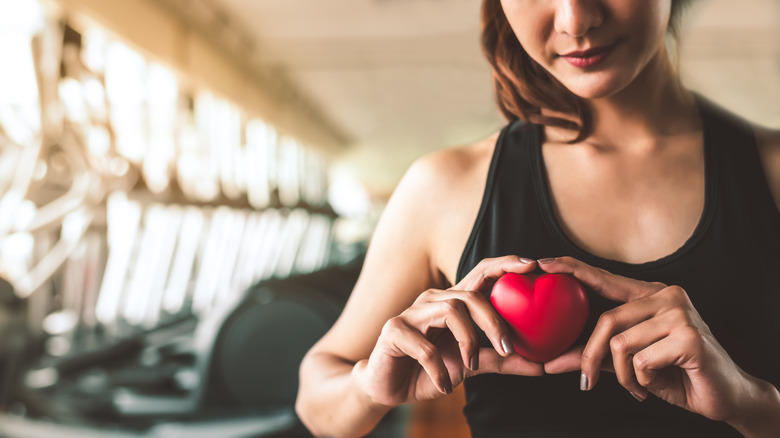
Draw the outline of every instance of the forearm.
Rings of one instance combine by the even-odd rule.
[[[735,420],[728,423],[746,437],[753,438],[776,437],[780,428],[780,393],[777,388],[765,381],[755,378],[753,386],[754,395],[752,407],[747,415]]]
[[[301,366],[299,391],[296,403],[296,410],[302,422],[316,436],[352,437],[365,435],[373,429],[391,407],[372,402],[357,383],[358,373],[354,370],[363,366],[362,361],[354,365],[329,355],[315,353],[307,356]]]

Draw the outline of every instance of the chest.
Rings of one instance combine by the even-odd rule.
[[[634,263],[656,260],[674,252],[692,235],[701,218],[706,198],[706,172],[701,144],[690,143],[652,153],[636,154],[595,153],[591,150],[572,148],[543,148],[546,181],[542,183],[548,187],[551,207],[559,226],[571,241],[586,251],[604,258]]]

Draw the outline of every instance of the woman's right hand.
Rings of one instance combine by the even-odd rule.
[[[514,256],[506,256],[482,261],[456,285],[446,290],[430,289],[422,293],[408,309],[387,321],[369,358],[356,363],[353,373],[363,390],[374,403],[390,406],[436,398],[449,393],[466,378],[483,373],[494,373],[536,376],[544,374],[543,365],[528,360],[514,353],[511,340],[512,336],[510,329],[492,306],[484,292],[505,272],[530,273],[536,268],[536,262]],[[481,348],[475,324],[489,337],[493,348]]]

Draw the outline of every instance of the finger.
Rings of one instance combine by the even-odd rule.
[[[539,267],[547,273],[567,273],[572,275],[598,294],[613,301],[630,302],[656,293],[666,286],[661,283],[645,282],[613,274],[605,270],[593,267],[571,257],[560,257],[539,260]]]
[[[654,306],[649,304],[650,298],[625,304],[603,313],[600,317],[582,353],[581,370],[587,378],[587,383],[582,390],[588,390],[594,387],[599,377],[599,371],[604,361],[611,352],[610,345],[611,338],[621,332],[654,316]]]
[[[448,371],[438,348],[430,342],[417,330],[410,326],[401,318],[396,317],[388,321],[383,332],[387,337],[393,348],[402,355],[410,357],[420,364],[440,392],[449,395],[452,391],[452,381]]]
[[[544,374],[544,369],[543,365],[526,359],[519,355],[514,355],[507,357],[502,356],[493,349],[487,348],[481,348],[479,351],[481,364],[479,370],[468,371],[465,377],[471,377],[477,375],[491,373],[528,376],[540,376]]]
[[[486,335],[497,352],[505,357],[511,355],[514,351],[512,340],[512,333],[505,322],[490,303],[487,297],[481,292],[472,290],[466,291],[449,290],[438,294],[431,294],[428,299],[439,301],[452,299],[454,298],[462,301],[465,305],[471,319]]]
[[[667,367],[674,366],[685,368],[687,362],[700,354],[703,343],[702,335],[696,329],[687,328],[675,331],[671,334],[636,353],[633,358],[633,365],[638,382],[652,392],[663,388],[664,382],[659,381],[659,372]]]
[[[485,259],[481,261],[456,285],[451,289],[462,290],[469,290],[484,291],[492,286],[495,281],[505,273],[510,272],[521,274],[533,272],[538,264],[534,261],[529,259],[516,256],[504,256],[502,257]]]
[[[612,337],[610,341],[610,348],[612,355],[615,372],[619,383],[641,401],[647,398],[647,389],[640,384],[636,376],[633,360],[635,354],[669,335],[669,324],[660,317],[655,317],[636,325]]]
[[[474,370],[479,369],[479,339],[471,318],[464,302],[456,298],[446,298],[410,309],[402,315],[408,324],[418,329],[423,335],[427,336],[431,327],[448,329],[458,343],[464,367]],[[441,295],[450,297],[454,296],[443,291]]]
[[[545,373],[550,374],[559,374],[577,371],[581,371],[582,354],[586,345],[580,345],[572,348],[561,355],[544,364]],[[600,370],[602,371],[615,372],[615,370],[611,360],[607,357],[602,362]]]
[[[586,345],[580,345],[575,347],[574,347],[561,355],[544,364],[545,373],[550,374],[559,374],[568,372],[579,371],[581,370],[582,357],[582,353]]]

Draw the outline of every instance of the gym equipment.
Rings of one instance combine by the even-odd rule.
[[[180,94],[175,76],[120,42],[93,30],[87,39],[51,13],[40,35],[33,36],[28,62],[37,74],[38,94],[29,96],[41,126],[24,125],[26,110],[0,104],[0,270],[9,271],[13,286],[0,290],[0,313],[11,315],[0,333],[0,436],[88,437],[92,436],[179,437],[308,436],[294,415],[291,402],[297,389],[297,365],[304,352],[335,320],[360,266],[333,267],[332,213],[327,204],[327,171],[321,157],[257,119],[244,123],[237,107],[206,92]],[[253,343],[272,350],[281,368],[244,378],[259,394],[243,393],[236,378],[250,368],[225,371],[227,366],[257,361]],[[289,351],[272,343],[284,338],[294,343]],[[165,91],[154,95],[153,90],[166,82]]]

